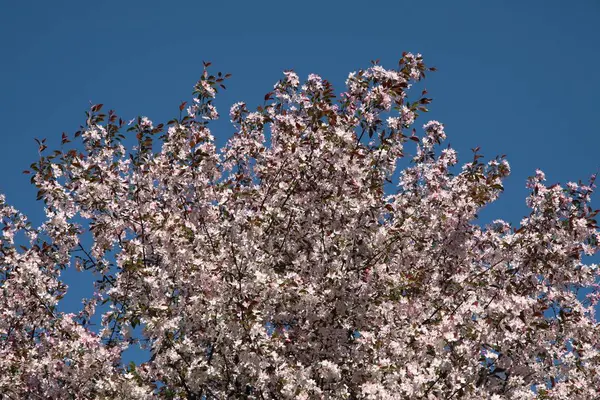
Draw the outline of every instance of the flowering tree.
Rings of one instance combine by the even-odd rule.
[[[164,127],[141,117],[128,124],[137,144],[127,147],[126,124],[111,111],[103,115],[101,105],[92,105],[85,125],[72,138],[63,134],[62,149],[49,154],[40,140],[40,159],[28,172],[46,206],[46,223],[36,229],[0,196],[0,314],[0,397],[4,399],[114,398],[225,399],[333,398],[346,399],[496,399],[597,398],[600,394],[600,331],[593,314],[599,295],[596,265],[584,265],[581,256],[595,254],[600,239],[589,202],[593,183],[545,186],[541,170],[528,180],[530,214],[516,229],[500,219],[483,228],[474,223],[478,210],[499,196],[510,166],[502,157],[483,163],[478,154],[453,175],[456,151],[438,146],[446,139],[442,123],[427,121],[421,134],[411,127],[430,101],[425,94],[410,100],[408,89],[427,72],[420,55],[407,53],[393,71],[374,65],[347,77],[347,91],[335,102],[331,84],[312,74],[302,86],[296,73],[288,70],[256,112],[237,102],[229,113],[237,133],[218,151],[208,125],[219,116],[212,101],[227,75],[204,73],[195,87],[193,103]],[[86,300],[79,314],[63,314],[56,306],[67,290],[60,276],[65,267],[90,270],[98,275],[95,297]],[[151,351],[146,363],[122,367],[121,353],[135,343]],[[397,173],[396,164],[412,141],[417,149],[409,167]],[[101,330],[95,333],[89,322],[100,304],[104,305]],[[137,325],[143,326],[142,338],[131,334]]]

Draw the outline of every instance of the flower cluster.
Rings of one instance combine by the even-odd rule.
[[[377,64],[349,75],[347,89],[336,102],[330,82],[311,74],[303,85],[295,72],[287,71],[256,112],[236,103],[228,114],[237,131],[222,149],[217,149],[208,123],[219,116],[212,102],[227,75],[204,73],[195,88],[196,99],[179,107],[179,116],[163,126],[144,117],[132,121],[129,128],[111,111],[104,115],[101,104],[91,107],[85,126],[76,135],[84,144],[42,156],[32,167],[32,180],[46,206],[46,222],[36,229],[0,196],[0,398],[224,399],[229,398],[268,399],[567,399],[590,399],[600,397],[600,329],[594,316],[600,293],[598,268],[583,262],[582,255],[597,253],[600,237],[589,202],[594,183],[545,186],[541,170],[528,180],[530,213],[517,228],[498,218],[485,228],[476,224],[477,212],[499,196],[510,165],[501,157],[483,163],[478,154],[458,171],[456,151],[441,146],[447,135],[438,121],[425,122],[421,136],[409,130],[431,99],[410,96],[410,88],[428,72],[420,55],[406,53],[396,69],[388,70]],[[68,289],[61,279],[63,269],[75,268],[96,273],[95,293],[76,315],[60,312],[59,302]],[[150,351],[150,359],[139,365],[121,366],[122,352],[134,344]],[[411,143],[416,147],[414,163],[397,174],[396,165]],[[127,151],[123,128],[135,134],[136,144]],[[95,313],[102,313],[99,331],[89,324]],[[141,326],[141,338],[130,332]]]

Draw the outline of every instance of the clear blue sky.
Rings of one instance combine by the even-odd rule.
[[[125,120],[144,114],[156,122],[163,122],[176,115],[179,102],[190,99],[191,89],[202,70],[202,60],[212,61],[215,70],[232,73],[227,90],[216,104],[222,116],[227,116],[229,106],[238,100],[257,105],[286,69],[294,68],[303,78],[314,72],[331,81],[340,92],[348,72],[368,67],[370,60],[380,58],[384,66],[394,67],[403,50],[422,53],[428,65],[437,67],[439,71],[429,76],[425,84],[434,100],[429,117],[445,123],[450,142],[465,162],[471,158],[470,148],[480,145],[486,157],[506,154],[513,169],[502,198],[482,213],[484,219],[501,218],[517,223],[526,213],[524,180],[538,168],[544,170],[550,183],[586,179],[600,167],[599,95],[600,91],[600,3],[596,0],[460,1],[385,1],[368,3],[348,1],[136,1],[0,1],[0,172],[0,191],[35,222],[41,221],[42,205],[35,201],[35,191],[21,172],[38,157],[34,137],[47,137],[51,148],[59,144],[61,131],[74,132],[82,122],[90,101],[116,110]],[[233,130],[224,123],[214,134],[221,145]]]

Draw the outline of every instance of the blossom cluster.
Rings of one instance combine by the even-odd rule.
[[[547,186],[541,170],[528,180],[530,213],[517,228],[499,219],[484,227],[477,223],[477,213],[500,195],[511,167],[502,157],[483,162],[478,154],[460,170],[455,150],[441,146],[447,134],[439,121],[424,122],[421,135],[413,127],[431,99],[410,96],[410,88],[429,71],[420,55],[406,53],[395,70],[377,65],[350,74],[338,101],[329,82],[312,73],[303,84],[297,74],[288,70],[255,112],[237,102],[228,113],[236,132],[222,149],[217,148],[209,124],[219,117],[214,101],[226,75],[210,75],[207,62],[191,104],[181,103],[179,116],[163,126],[143,116],[126,125],[113,111],[103,114],[101,104],[91,108],[85,125],[72,137],[63,136],[63,149],[47,155],[41,142],[40,160],[31,166],[32,181],[46,207],[46,222],[36,229],[0,196],[0,398],[245,399],[591,399],[600,397],[600,329],[593,314],[600,295],[597,266],[584,263],[581,257],[597,253],[600,238],[590,203],[594,182]],[[62,313],[58,304],[68,289],[60,277],[65,268],[86,269],[96,274],[95,293],[76,315]],[[149,350],[150,359],[138,365],[122,366],[122,353],[132,345]],[[413,150],[413,164],[397,172],[397,161]],[[100,331],[89,324],[97,311],[102,314]],[[127,146],[127,135],[135,135],[134,146]],[[140,325],[141,338],[130,333]],[[82,141],[69,151],[70,140]]]

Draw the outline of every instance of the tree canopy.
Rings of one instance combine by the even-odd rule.
[[[528,180],[530,213],[517,227],[499,219],[484,227],[477,224],[477,212],[500,195],[511,168],[503,156],[484,162],[476,148],[472,160],[458,168],[457,153],[445,143],[444,124],[432,120],[415,129],[431,100],[425,91],[411,96],[411,87],[429,72],[420,55],[404,53],[396,69],[386,69],[376,63],[347,77],[346,91],[336,97],[331,83],[312,73],[304,83],[290,70],[264,98],[264,105],[252,111],[243,102],[232,105],[229,117],[237,132],[218,150],[209,126],[219,115],[213,101],[229,75],[211,74],[207,62],[191,102],[179,105],[179,116],[163,125],[140,116],[126,124],[113,110],[104,113],[102,104],[92,105],[84,125],[73,135],[63,134],[61,149],[51,152],[40,139],[40,158],[28,172],[45,205],[46,222],[35,228],[0,196],[0,399],[148,399],[296,399],[590,399],[599,397],[600,329],[594,316],[599,294],[597,266],[583,262],[583,256],[597,253],[599,236],[590,200],[594,182],[547,186],[540,170]],[[65,268],[87,269],[97,274],[96,291],[77,314],[62,313],[57,305],[68,289],[60,277]],[[122,351],[135,344],[150,351],[148,362],[122,366]],[[100,331],[90,325],[97,308],[103,313]],[[409,156],[411,164],[398,171],[398,160]],[[131,334],[140,325],[141,337]]]

